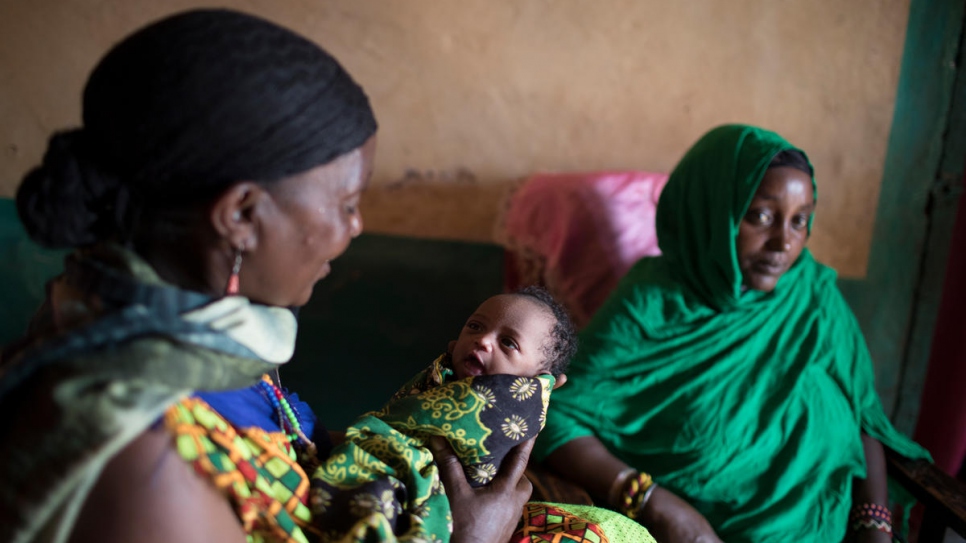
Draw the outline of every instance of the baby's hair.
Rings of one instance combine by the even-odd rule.
[[[577,348],[577,333],[574,325],[566,309],[545,288],[537,286],[528,286],[516,291],[512,295],[530,298],[545,306],[553,315],[555,322],[551,330],[549,341],[544,347],[544,353],[547,358],[544,369],[556,377],[566,372],[570,361],[576,352]]]
[[[791,167],[808,174],[814,178],[814,171],[807,158],[804,153],[796,149],[788,149],[779,152],[774,156],[769,164],[769,168],[780,167]]]

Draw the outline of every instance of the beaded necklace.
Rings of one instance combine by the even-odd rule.
[[[316,446],[305,434],[302,429],[298,412],[295,407],[290,404],[281,389],[276,383],[280,383],[277,370],[271,383],[266,380],[261,380],[258,384],[264,394],[272,405],[279,418],[279,425],[289,441],[293,443],[301,441],[309,451],[314,453]]]

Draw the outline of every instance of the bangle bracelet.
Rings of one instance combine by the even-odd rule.
[[[650,490],[654,487],[654,483],[650,475],[645,473],[639,473],[634,477],[629,477],[623,488],[618,506],[618,510],[626,516],[635,521],[640,513],[647,498],[650,497]]]
[[[620,505],[621,501],[621,493],[628,478],[637,474],[637,470],[628,466],[620,472],[615,478],[609,490],[607,498],[610,505],[615,507]]]
[[[650,486],[645,492],[640,504],[638,514],[642,513],[648,502],[652,494],[658,485],[655,481]]]

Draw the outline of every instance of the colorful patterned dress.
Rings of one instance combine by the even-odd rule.
[[[316,464],[315,457],[298,444],[293,445],[282,429],[277,415],[271,403],[258,386],[235,391],[198,394],[182,401],[168,409],[163,418],[163,425],[174,436],[178,454],[191,464],[199,474],[209,479],[229,499],[250,541],[306,542],[311,534],[311,513],[308,507],[309,480],[303,467]],[[315,419],[307,405],[299,401],[296,394],[288,394],[288,403],[294,406],[303,429],[307,435],[313,435]],[[315,442],[328,443],[324,432],[319,432]]]
[[[0,353],[0,407],[17,417],[7,417],[0,428],[0,541],[67,541],[75,527],[77,516],[109,461],[141,434],[159,426],[170,429],[178,450],[231,498],[252,540],[305,540],[307,477],[294,462],[294,452],[274,434],[279,426],[272,424],[271,405],[256,395],[261,378],[292,358],[298,325],[289,309],[259,305],[239,296],[212,297],[166,284],[147,262],[127,248],[106,243],[74,251],[65,261],[65,273],[49,284],[48,297],[31,324],[28,336]],[[265,411],[266,424],[232,419],[240,410],[219,403],[227,398]],[[197,390],[225,391],[192,397]]]

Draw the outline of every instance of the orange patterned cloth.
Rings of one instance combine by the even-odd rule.
[[[236,428],[200,398],[186,398],[166,411],[163,421],[164,426],[174,437],[179,455],[193,466],[197,473],[208,479],[228,497],[251,542],[276,541],[305,543],[311,515],[308,505],[309,479],[296,460],[296,452],[282,432],[269,432],[257,427],[242,429]]]
[[[523,543],[540,542],[563,543],[569,542],[590,543],[608,543],[609,541],[600,526],[565,510],[550,504],[533,502],[525,504],[523,512],[523,526],[515,532],[509,543]]]

